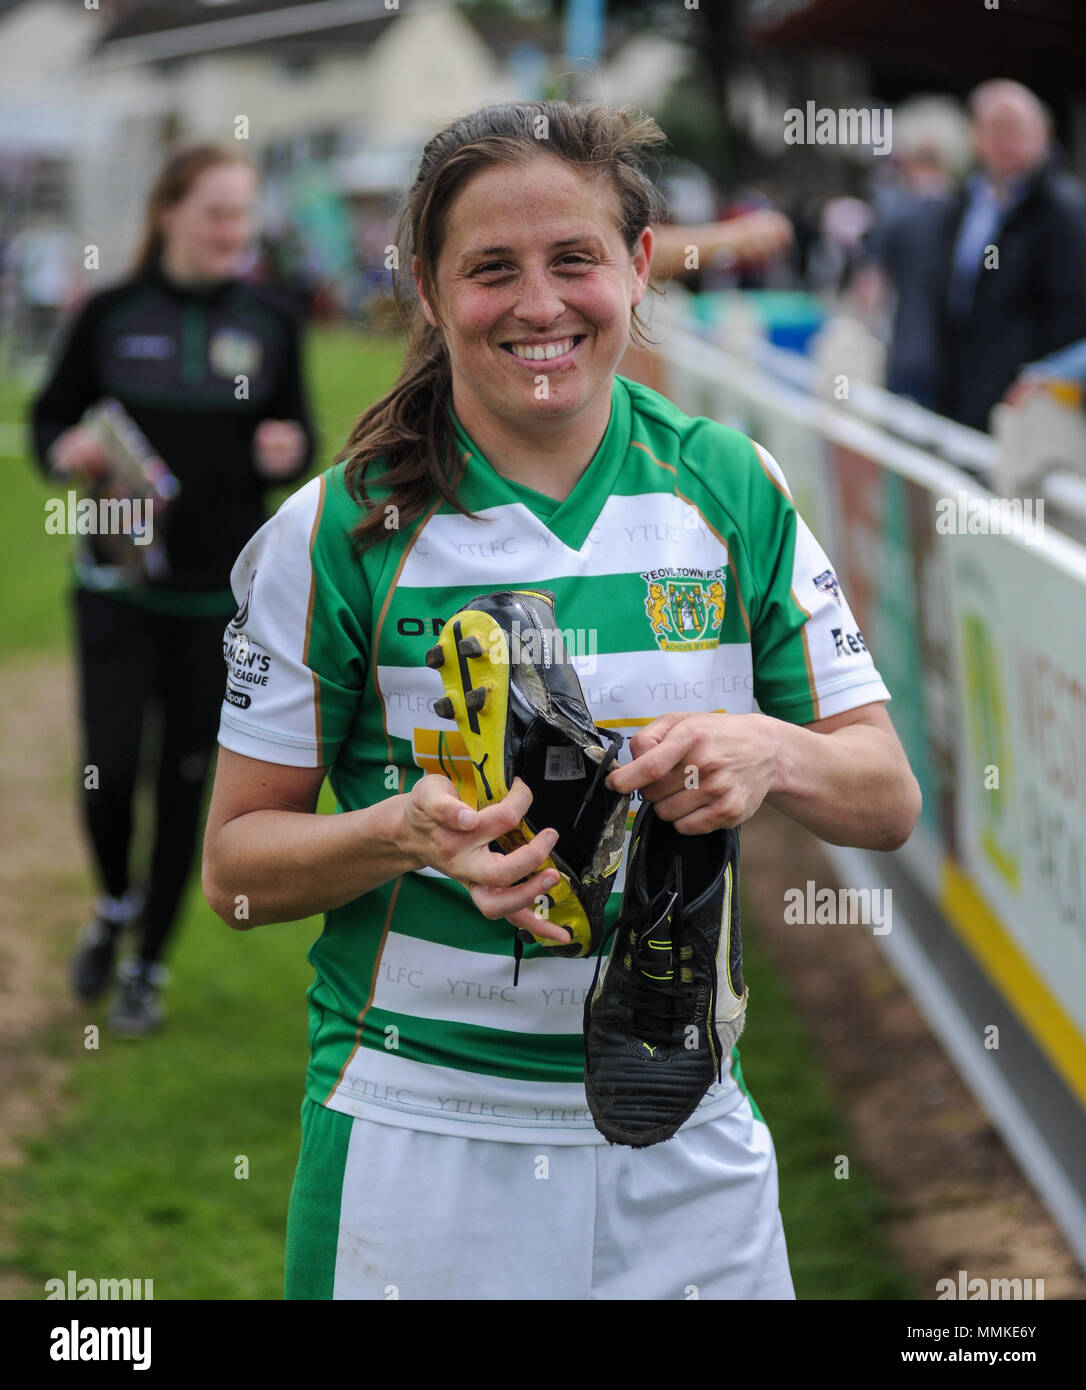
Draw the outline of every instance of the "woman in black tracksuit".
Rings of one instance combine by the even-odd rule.
[[[264,493],[273,486],[295,483],[310,469],[314,442],[301,380],[299,315],[284,295],[239,281],[238,265],[252,237],[256,174],[250,163],[217,146],[201,145],[178,151],[162,169],[149,199],[143,243],[130,278],[92,295],[71,324],[59,359],[31,411],[36,461],[61,494],[106,473],[108,460],[95,436],[78,422],[86,409],[108,396],[119,401],[178,480],[181,490],[160,530],[167,563],[150,578],[127,579],[93,536],[79,537],[74,588],[84,746],[81,800],[100,889],[92,917],[81,932],[72,964],[72,987],[82,999],[96,999],[108,984],[122,928],[138,927],[138,956],[121,964],[121,987],[109,1019],[116,1034],[139,1037],[161,1023],[162,958],[195,856],[201,802],[217,731],[224,684],[223,630],[235,607],[228,576],[239,551],[265,518]],[[132,810],[144,715],[153,702],[161,708],[162,746],[155,752],[156,824],[147,888],[130,878]]]

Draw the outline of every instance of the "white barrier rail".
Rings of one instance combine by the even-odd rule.
[[[895,855],[863,855],[870,875],[903,875],[915,895],[911,918],[924,917],[923,932],[895,922],[900,941],[884,943],[959,1066],[1086,1265],[1086,914],[1086,547],[1004,505],[967,473],[864,418],[875,396],[838,405],[810,394],[810,364],[791,362],[778,375],[780,352],[752,348],[741,357],[682,332],[667,332],[654,355],[660,389],[682,409],[730,423],[763,444],[780,462],[799,510],[829,554],[892,698],[889,711],[924,793],[923,817],[909,844]],[[1016,1046],[1001,1054],[998,1034],[984,1031],[1000,1016]],[[977,435],[975,461],[996,451],[996,442]],[[952,945],[958,964],[930,987]],[[845,869],[860,862],[854,854],[837,860]]]

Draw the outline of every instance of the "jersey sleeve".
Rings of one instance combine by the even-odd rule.
[[[352,557],[348,524],[334,494],[340,487],[331,471],[316,477],[285,501],[276,514],[259,529],[240,554],[231,573],[231,587],[240,607],[223,634],[227,673],[218,740],[222,746],[254,759],[300,767],[331,767],[350,730],[366,681],[370,641],[367,623],[370,606],[360,565]]]
[[[751,547],[757,578],[755,601],[750,615],[755,697],[764,714],[804,725],[866,704],[891,700],[827,555],[796,510],[782,470],[769,452],[754,444],[764,478],[755,493],[757,500],[751,528],[758,541]]]

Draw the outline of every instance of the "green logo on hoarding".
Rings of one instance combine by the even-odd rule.
[[[1005,832],[1003,795],[1007,790],[1012,771],[1012,751],[1008,737],[1003,686],[997,653],[987,625],[978,614],[971,612],[963,615],[962,628],[966,673],[966,689],[973,746],[980,776],[978,783],[984,828],[981,834],[981,843],[989,860],[1009,885],[1017,890],[1019,886],[1018,860],[999,842]],[[987,769],[994,769],[996,782],[989,783]]]

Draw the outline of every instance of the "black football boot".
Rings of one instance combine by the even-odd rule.
[[[586,1094],[598,1130],[612,1143],[643,1147],[669,1139],[694,1112],[743,1029],[748,992],[743,983],[738,874],[740,837],[738,827],[685,837],[656,815],[651,803],[643,802],[634,823],[624,889],[611,952],[585,1001]]]

